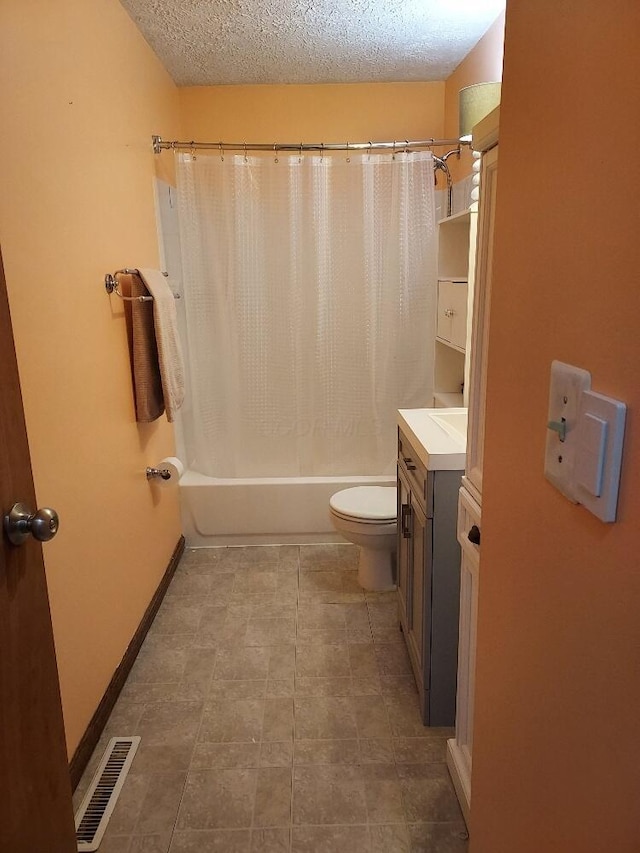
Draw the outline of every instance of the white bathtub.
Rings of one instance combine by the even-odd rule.
[[[191,471],[186,471],[179,482],[184,534],[189,547],[254,544],[302,544],[314,542],[340,542],[345,541],[333,530],[328,509],[330,496],[339,490],[359,485],[395,485],[395,476],[369,477],[339,477],[228,479],[213,478]]]

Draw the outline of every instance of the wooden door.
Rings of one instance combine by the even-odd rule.
[[[58,679],[41,544],[31,537],[21,546],[12,546],[3,534],[0,563],[0,852],[5,853],[71,853],[77,849]],[[2,518],[17,501],[35,509],[35,496],[2,262],[0,256],[0,362],[2,369],[0,392],[0,491]]]

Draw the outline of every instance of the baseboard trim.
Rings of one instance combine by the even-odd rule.
[[[76,788],[88,763],[139,652],[143,642],[161,604],[185,548],[185,537],[181,536],[175,548],[165,572],[124,655],[109,684],[69,764],[69,771],[73,791]]]
[[[471,781],[468,769],[457,745],[455,738],[447,740],[446,762],[463,816],[466,825],[469,830],[470,824]]]

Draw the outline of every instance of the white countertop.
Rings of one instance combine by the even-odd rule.
[[[464,470],[466,458],[466,438],[453,429],[448,429],[435,419],[439,416],[466,414],[467,408],[422,408],[418,409],[398,409],[398,426],[412,445],[418,457],[427,470]]]

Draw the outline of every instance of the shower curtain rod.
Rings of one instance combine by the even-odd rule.
[[[449,147],[455,149],[449,153],[460,153],[462,146],[469,146],[470,142],[453,139],[437,139],[433,138],[419,141],[397,140],[392,142],[320,143],[241,143],[221,142],[171,141],[164,141],[160,136],[152,135],[153,151],[157,154],[166,149],[193,151],[197,150],[216,149],[220,152],[234,150],[242,152],[253,151],[269,151],[274,152],[289,151],[293,152],[316,151],[320,152],[329,151],[358,151],[391,150],[398,153],[409,150],[424,149],[430,149],[436,147]]]

